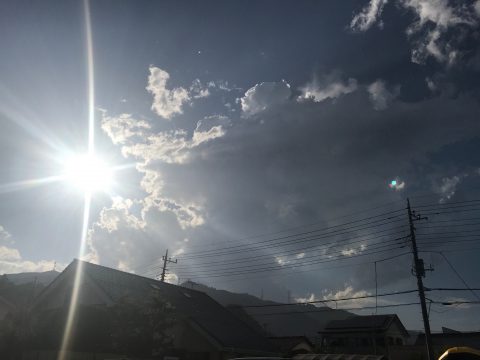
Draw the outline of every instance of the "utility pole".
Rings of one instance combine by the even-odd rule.
[[[162,260],[164,261],[162,269],[161,280],[163,283],[165,280],[165,276],[168,269],[165,267],[167,267],[167,263],[177,263],[178,259],[174,259],[176,260],[174,261],[170,258],[168,258],[168,250],[167,248],[165,255],[166,256],[162,256]]]
[[[410,231],[410,235],[414,260],[414,273],[417,279],[417,283],[421,306],[425,335],[426,346],[427,348],[428,360],[434,360],[434,356],[428,312],[426,304],[425,294],[424,289],[422,277],[426,276],[425,275],[425,269],[423,260],[418,257],[418,252],[415,234],[415,230],[414,221],[426,219],[412,212],[409,200],[407,197],[407,208],[409,221]]]

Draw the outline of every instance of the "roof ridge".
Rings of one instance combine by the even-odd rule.
[[[120,273],[123,275],[138,278],[159,284],[162,286],[168,286],[183,290],[186,290],[190,292],[194,292],[207,295],[204,291],[202,291],[181,286],[182,285],[177,285],[155,279],[141,275],[125,271],[119,269],[113,268],[103,265],[98,264],[75,258],[71,264],[75,262],[78,263],[87,264],[87,266],[96,267],[101,268],[108,271]]]

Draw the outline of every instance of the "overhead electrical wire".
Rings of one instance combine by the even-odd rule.
[[[339,257],[326,260],[312,261],[308,263],[303,263],[299,264],[269,267],[258,269],[254,269],[246,271],[233,273],[218,273],[214,275],[209,275],[208,278],[217,277],[240,275],[245,275],[243,274],[262,272],[276,270],[287,270],[292,268],[303,267],[303,266],[330,262],[335,261],[344,260],[376,254],[381,253],[388,252],[393,250],[405,248],[405,245],[395,247],[390,247],[390,248],[372,252],[366,252],[359,254],[348,256]],[[192,274],[192,278],[199,277],[198,274]],[[182,277],[187,277],[181,274],[177,274]],[[201,277],[205,278],[206,276]]]
[[[334,310],[352,311],[367,310],[381,308],[387,308],[398,307],[418,305],[421,304],[418,302],[412,302],[408,303],[404,303],[392,304],[383,305],[367,306],[360,307],[342,308],[338,308]],[[331,311],[334,309],[326,307],[328,308],[312,309],[313,310],[296,311],[286,311],[282,312],[262,313],[255,313],[254,316],[262,316],[279,315],[296,314],[315,313],[320,312]]]
[[[284,306],[299,305],[316,304],[334,302],[348,301],[355,300],[390,296],[407,294],[416,293],[418,289],[409,289],[411,290],[406,290],[394,292],[384,293],[379,294],[375,295],[363,295],[351,297],[337,298],[318,300],[308,301],[304,302],[288,303],[262,304],[256,305],[246,305],[241,307],[246,308],[254,308],[275,307]]]
[[[336,254],[340,255],[345,253],[346,249],[341,249],[334,251],[327,254],[315,254],[308,256],[304,256],[300,258],[292,259],[290,260],[297,260],[302,263],[305,263],[305,260],[323,258],[327,259],[332,258],[332,256]],[[376,242],[372,244],[380,246],[370,246],[370,249],[376,249],[388,247],[399,244],[404,240],[405,240],[405,236],[382,242]],[[235,266],[229,266],[227,262],[227,270],[234,270],[244,268],[252,269],[252,267],[264,265],[271,265],[275,258],[270,258],[270,261],[267,263],[259,263],[251,265]],[[220,271],[217,269],[213,269],[211,270],[207,270],[207,272],[215,272]],[[353,251],[362,251],[361,247],[359,248],[353,248]],[[205,272],[201,271],[195,271],[195,275],[196,274]],[[337,247],[346,245],[338,245]],[[226,264],[218,264],[224,266]],[[282,266],[281,264],[278,265]]]
[[[300,273],[306,273],[316,271],[322,271],[335,269],[342,268],[359,266],[387,261],[393,259],[403,256],[407,255],[411,255],[410,251],[383,258],[377,260],[358,262],[350,264],[337,265],[333,266],[324,266],[311,268],[307,269],[295,270],[296,269],[291,270],[287,273],[278,273],[258,274],[254,276],[244,276],[240,278],[229,278],[228,281],[230,282],[250,280],[256,280],[262,278],[268,278],[280,276],[284,277],[296,275]],[[184,277],[188,280],[190,280],[194,277]],[[399,249],[391,251],[392,252],[399,251]]]
[[[383,234],[379,235],[378,236],[379,232],[373,234],[377,234],[377,236],[370,237],[369,235],[364,235],[351,238],[343,239],[338,240],[333,242],[316,244],[304,247],[301,247],[278,252],[271,253],[271,252],[259,255],[250,256],[241,258],[235,258],[235,260],[229,259],[226,260],[210,261],[204,265],[209,267],[218,264],[230,264],[242,262],[246,262],[261,258],[271,258],[274,256],[287,256],[293,254],[297,254],[307,250],[318,248],[318,250],[325,249],[329,249],[335,246],[345,246],[357,243],[360,243],[389,236],[395,235],[399,235],[403,232],[399,231],[392,234]],[[190,268],[192,266],[175,266],[176,269]]]
[[[314,230],[297,234],[293,234],[281,237],[260,241],[254,244],[243,244],[232,246],[219,248],[212,251],[207,250],[190,253],[186,253],[181,256],[176,258],[183,259],[195,257],[196,258],[206,256],[215,256],[226,251],[229,253],[238,251],[240,248],[245,247],[249,249],[255,249],[258,245],[262,246],[264,244],[279,241],[277,240],[292,239],[286,241],[275,243],[278,244],[282,244],[295,241],[295,237],[311,234],[330,229],[340,227],[338,226],[334,226],[327,228]],[[400,217],[404,217],[404,214],[385,218],[363,224],[345,228],[326,233],[315,235],[316,238],[324,238],[333,235],[341,235],[386,225],[400,221],[401,220],[385,221]],[[383,221],[384,222],[379,224],[377,223]],[[244,251],[241,248],[240,251]]]

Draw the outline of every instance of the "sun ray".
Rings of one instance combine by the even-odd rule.
[[[63,181],[67,179],[66,175],[53,175],[48,177],[32,179],[18,181],[4,184],[0,185],[0,194],[2,194],[19,191],[23,191],[31,188]]]
[[[94,144],[95,126],[95,106],[94,102],[95,98],[94,89],[94,67],[91,20],[89,0],[84,0],[85,25],[86,31],[87,64],[88,76],[88,155],[93,157],[95,152]],[[71,340],[72,330],[76,315],[78,301],[81,289],[80,287],[82,279],[82,263],[80,260],[76,269],[74,283],[68,313],[67,320],[65,326],[61,347],[58,358],[60,360],[64,360]],[[83,220],[81,237],[80,242],[79,259],[83,258],[85,254],[86,243],[88,231],[90,213],[91,195],[91,191],[86,191],[85,194]]]
[[[68,358],[67,353],[75,320],[78,301],[80,293],[80,287],[82,280],[82,269],[83,265],[82,261],[78,261],[75,273],[71,297],[62,341],[60,351],[58,356],[58,360],[63,360]],[[85,251],[86,239],[88,234],[89,218],[91,199],[91,193],[85,193],[84,205],[83,220],[80,245],[80,255],[84,255]],[[81,260],[80,256],[79,260]]]

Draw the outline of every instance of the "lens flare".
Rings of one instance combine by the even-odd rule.
[[[91,154],[87,154],[83,155],[77,155],[67,160],[65,166],[66,170],[65,175],[66,179],[76,187],[86,193],[93,193],[99,191],[108,191],[112,182],[112,171],[103,160]]]
[[[87,166],[87,173],[82,174],[83,180],[83,184],[90,186],[96,184],[92,178],[98,179],[97,175],[92,175],[92,170],[100,166],[98,160],[94,160],[94,130],[95,124],[94,67],[93,56],[92,33],[90,10],[89,0],[84,0],[85,18],[87,58],[88,82],[88,110],[89,115],[88,120],[88,153],[86,158],[82,160],[83,166]],[[76,270],[71,298],[60,350],[58,360],[65,360],[71,339],[73,327],[75,320],[78,300],[80,296],[82,277],[82,262],[79,260]],[[80,242],[79,256],[80,260],[85,254],[86,242],[89,223],[91,196],[91,190],[86,189],[85,194],[84,209],[82,230]]]

